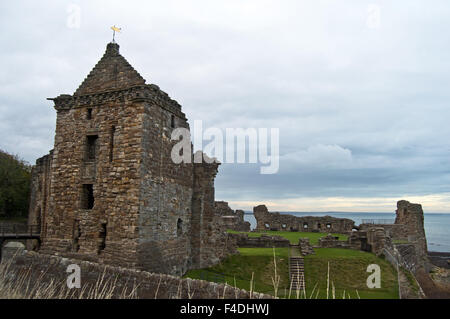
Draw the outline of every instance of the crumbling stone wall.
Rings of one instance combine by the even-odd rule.
[[[430,266],[428,255],[426,237],[424,227],[424,216],[422,208],[420,204],[412,204],[404,200],[402,200],[397,203],[396,217],[395,224],[391,225],[373,224],[361,224],[358,228],[359,230],[351,233],[347,242],[339,241],[332,236],[327,236],[319,239],[319,247],[350,248],[373,252],[378,255],[383,254],[383,250],[387,249],[389,253],[399,259],[399,263],[403,264],[409,269],[414,272],[418,269],[423,268],[428,270]],[[396,240],[405,240],[407,243],[395,243]]]
[[[377,255],[381,255],[385,246],[386,239],[386,235],[384,229],[380,227],[373,227],[366,231],[362,230],[352,232],[346,241],[339,240],[338,237],[333,236],[330,234],[319,239],[319,248],[345,248],[365,251],[373,253]]]
[[[25,273],[30,282],[38,282],[41,287],[48,284],[52,281],[63,288],[66,284],[68,274],[66,270],[69,265],[74,264],[79,265],[81,272],[81,284],[83,288],[75,290],[74,298],[85,287],[95,287],[96,283],[103,277],[103,282],[114,282],[111,298],[120,298],[125,290],[128,294],[135,289],[132,298],[149,299],[172,299],[176,298],[193,299],[219,299],[223,298],[232,299],[272,299],[272,296],[255,292],[250,292],[227,285],[200,280],[186,279],[165,274],[159,274],[127,268],[104,265],[83,260],[63,258],[53,255],[49,255],[33,252],[26,252],[16,256],[9,263],[7,280],[15,281]]]
[[[286,231],[317,232],[341,233],[346,234],[351,232],[355,225],[355,221],[344,218],[337,218],[329,216],[319,217],[305,216],[307,217],[299,217],[291,215],[269,212],[265,205],[261,205],[254,207],[253,212],[257,222],[257,226],[256,230],[261,231],[267,230]]]
[[[404,200],[402,200],[397,203],[396,217],[395,224],[404,224],[404,231],[403,238],[407,238],[409,242],[415,242],[418,250],[418,253],[422,256],[426,256],[428,253],[427,246],[427,242],[425,233],[424,222],[424,215],[422,207],[420,204],[414,204]]]
[[[385,246],[386,240],[386,234],[384,228],[380,227],[372,227],[374,228],[370,228],[367,232],[367,244],[370,245],[370,251],[377,255],[381,255]]]
[[[309,238],[299,238],[299,246],[302,256],[306,256],[312,254],[314,254],[314,251],[312,246],[310,243]]]
[[[215,218],[214,197],[214,181],[219,164],[214,162],[187,163],[175,164],[170,157],[173,145],[179,141],[171,141],[171,133],[176,128],[189,128],[185,114],[181,110],[181,106],[155,85],[147,84],[119,52],[119,44],[109,43],[103,56],[73,95],[64,94],[52,99],[57,115],[54,149],[50,154],[38,160],[33,171],[32,195],[29,223],[41,222],[41,252],[157,272],[180,275],[189,269],[207,266],[217,262],[236,249],[226,241],[227,235],[220,230],[219,223]]]
[[[398,261],[414,273],[420,270],[430,271],[431,265],[428,256],[427,243],[424,225],[424,213],[421,205],[411,203],[405,200],[401,200],[397,202],[396,218],[395,223],[397,225],[402,225],[395,239],[403,239],[408,243],[395,243],[395,241],[390,241],[390,245],[387,245],[387,248],[392,255],[397,257]]]
[[[41,222],[45,220],[48,213],[48,207],[50,195],[51,179],[51,170],[53,154],[53,149],[48,154],[36,160],[36,164],[32,167],[31,180],[30,201],[28,217],[28,225],[36,225],[39,230],[40,228],[41,235],[45,236],[46,230],[46,223]],[[27,243],[27,249],[37,249],[40,243],[36,240],[29,240]]]
[[[375,243],[377,251],[382,251],[380,247],[384,246],[392,256],[395,256],[409,269],[414,272],[418,269],[423,268],[427,270],[431,267],[428,258],[427,241],[424,226],[424,213],[421,205],[411,203],[405,200],[401,200],[397,202],[396,218],[394,225],[380,225],[362,224],[359,228],[366,231],[368,239],[377,238]],[[384,240],[380,229],[385,231]],[[403,241],[399,244],[398,240]]]
[[[217,172],[218,163],[200,163],[202,164],[194,163],[194,184],[195,188],[192,203],[193,217],[195,228],[191,232],[191,239],[193,262],[194,268],[204,268],[216,264],[231,254],[237,253],[235,242],[231,240],[221,222],[220,217],[216,215],[214,197],[214,178]]]
[[[329,235],[319,238],[319,247],[322,248],[348,248],[348,243],[338,240],[338,238],[329,234]]]
[[[221,222],[225,228],[237,231],[248,232],[250,231],[250,223],[244,220],[244,210],[232,210],[229,206],[227,202],[223,201],[215,201],[215,211],[217,215],[221,217]]]

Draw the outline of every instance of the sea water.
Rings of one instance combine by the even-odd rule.
[[[440,213],[424,213],[424,223],[427,240],[428,248],[429,251],[450,252],[450,214]],[[395,213],[371,213],[357,212],[359,213],[351,212],[325,212],[327,213],[319,212],[285,212],[287,213],[279,212],[283,214],[288,214],[301,217],[302,216],[324,216],[326,215],[335,217],[346,218],[354,220],[356,225],[361,224],[363,219],[385,219],[394,221],[396,216]],[[245,212],[244,220],[249,221],[253,230],[256,226],[256,220],[251,212]]]

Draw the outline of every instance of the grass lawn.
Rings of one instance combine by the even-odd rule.
[[[323,237],[328,235],[328,233],[324,233],[302,232],[278,231],[251,232],[239,232],[231,230],[228,230],[229,233],[244,233],[249,235],[249,237],[259,237],[263,234],[281,236],[288,239],[293,244],[298,244],[300,238],[309,238],[312,245],[317,245],[319,238]],[[339,237],[339,240],[347,240],[348,236],[341,234],[333,234],[331,235]]]
[[[327,282],[327,273],[328,261],[330,266],[330,283],[329,298],[333,298],[331,291],[333,282],[335,289],[335,298],[339,299],[343,298],[344,289],[346,297],[358,298],[358,293],[361,299],[367,298],[374,299],[398,299],[398,287],[396,270],[385,260],[371,253],[348,249],[325,248],[315,249],[316,255],[305,256],[305,266],[306,288],[308,299],[314,290],[314,299],[318,291],[318,298],[326,298]],[[375,288],[371,289],[367,287],[366,282],[368,277],[371,273],[366,272],[369,264],[376,264],[380,266],[381,270],[381,288]],[[314,285],[317,285],[315,290]]]
[[[320,248],[315,250],[316,254],[305,257],[306,293],[309,299],[314,291],[313,298],[326,299],[327,275],[327,266],[330,261],[330,284],[329,299],[333,298],[332,293],[332,282],[335,287],[335,299],[341,299],[345,290],[346,298],[358,299],[357,290],[361,299],[398,299],[397,275],[395,269],[386,261],[370,253],[347,249]],[[251,281],[253,272],[253,290],[262,293],[274,294],[272,279],[274,275],[273,248],[239,248],[240,255],[231,256],[219,264],[209,268],[189,271],[184,277],[229,284],[242,289],[250,290]],[[282,298],[289,294],[288,248],[275,248],[278,273],[280,280],[278,296]],[[369,264],[378,264],[381,269],[381,288],[369,289],[366,284],[367,277],[371,274],[366,271]],[[295,292],[291,292],[291,297],[296,298]]]
[[[253,281],[254,291],[264,293],[273,294],[274,290],[272,282],[272,277],[274,277],[274,261],[272,248],[239,248],[240,255],[231,256],[222,262],[222,263],[206,269],[194,270],[189,271],[184,277],[196,279],[201,279],[209,281],[227,283],[232,286],[250,291],[250,285],[253,272]],[[288,261],[288,248],[275,248],[275,251],[278,274],[280,277],[280,287],[287,287],[289,282]]]

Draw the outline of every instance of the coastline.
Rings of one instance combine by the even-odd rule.
[[[424,223],[427,240],[428,251],[430,252],[443,254],[450,253],[450,237],[448,234],[448,230],[450,227],[450,213],[424,213]],[[356,224],[361,224],[363,219],[390,219],[395,220],[395,212],[380,212],[376,213],[362,212],[333,212],[280,212],[280,214],[290,214],[296,216],[323,216],[327,215],[337,217],[345,217],[354,220]],[[256,225],[256,221],[251,211],[245,211],[244,216],[245,221],[250,222],[252,230]]]

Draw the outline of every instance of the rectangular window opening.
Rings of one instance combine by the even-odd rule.
[[[106,245],[107,227],[107,223],[102,223],[100,226],[99,237],[98,254],[99,254],[105,249]]]
[[[109,161],[111,162],[113,161],[114,145],[114,141],[115,129],[116,131],[115,126],[113,126],[111,127],[110,138],[110,144],[109,157]]]
[[[89,209],[87,210],[93,209],[95,198],[94,200],[93,184],[83,184],[82,194],[82,198],[81,203],[82,209]]]
[[[97,145],[98,136],[97,135],[93,135],[91,136],[87,136],[86,158],[86,160],[92,161],[96,159]]]

